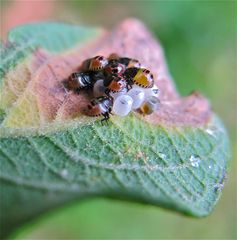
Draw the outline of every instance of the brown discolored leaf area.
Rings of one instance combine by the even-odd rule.
[[[162,48],[159,43],[149,32],[146,28],[139,20],[129,19],[119,24],[112,32],[105,32],[103,36],[87,44],[84,48],[78,49],[55,56],[51,56],[41,67],[33,79],[34,87],[34,91],[36,95],[40,114],[43,122],[51,121],[55,119],[59,121],[74,118],[83,114],[85,108],[90,100],[90,96],[85,93],[76,94],[66,90],[63,85],[63,80],[69,76],[71,72],[77,70],[83,60],[100,54],[106,56],[113,52],[115,52],[122,56],[132,57],[137,59],[145,66],[153,72],[155,78],[155,82],[160,89],[160,93],[161,107],[157,112],[144,118],[151,123],[157,123],[162,122],[173,125],[200,125],[208,122],[210,115],[210,109],[209,102],[202,96],[195,92],[189,96],[183,98],[179,96],[176,90],[167,68]]]

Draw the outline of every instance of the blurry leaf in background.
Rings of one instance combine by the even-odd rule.
[[[179,90],[185,95],[194,89],[198,90],[206,94],[210,99],[214,101],[214,106],[216,110],[223,111],[223,115],[227,117],[227,121],[234,127],[234,111],[228,111],[233,109],[236,103],[236,95],[232,90],[237,88],[236,77],[236,70],[237,64],[236,60],[237,40],[237,31],[236,27],[237,17],[237,6],[236,2],[227,2],[196,2],[190,3],[186,2],[182,2],[166,4],[160,4],[158,10],[162,8],[162,11],[158,11],[159,20],[155,23],[154,17],[156,7],[150,4],[149,14],[151,23],[155,32],[161,40],[164,45],[168,60],[171,72],[176,80],[177,85]]]
[[[31,22],[34,22],[42,20],[47,20],[52,19],[55,9],[55,1],[30,1],[25,0],[27,1],[1,1],[1,37],[5,38],[8,31],[16,26]]]

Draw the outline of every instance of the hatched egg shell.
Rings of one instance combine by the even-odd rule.
[[[142,104],[145,98],[145,94],[143,89],[141,88],[131,88],[133,89],[129,90],[127,94],[131,97],[132,97],[133,100],[132,109],[138,109]]]
[[[118,97],[127,93],[127,89],[125,88],[120,91],[118,92],[110,92],[110,96],[114,98],[114,100],[118,98]]]
[[[153,113],[154,111],[158,110],[158,109],[160,105],[160,101],[157,97],[153,96],[151,96],[147,98],[145,102],[141,105],[140,110],[143,114],[149,115]]]
[[[115,99],[113,106],[113,112],[117,115],[121,116],[125,116],[128,115],[132,108],[133,100],[129,95],[121,95]]]
[[[97,80],[94,85],[93,89],[93,93],[94,97],[99,97],[105,95],[105,91],[104,82],[101,78],[100,80]]]
[[[153,96],[158,97],[160,92],[160,91],[156,85],[155,84],[152,88],[148,88],[144,89],[145,95],[146,100],[148,97]]]
[[[149,96],[151,97],[148,97],[146,101],[150,104],[153,110],[154,111],[158,110],[158,109],[160,105],[160,101],[157,97],[153,96]]]

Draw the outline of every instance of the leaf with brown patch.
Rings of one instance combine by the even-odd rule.
[[[211,212],[221,194],[221,188],[216,187],[225,179],[229,157],[229,148],[228,137],[222,123],[211,110],[207,99],[195,92],[186,97],[179,96],[166,66],[163,51],[159,43],[139,20],[129,19],[120,24],[111,32],[103,30],[86,28],[66,24],[48,23],[27,25],[13,30],[9,36],[9,44],[2,46],[3,60],[1,68],[0,95],[1,99],[0,110],[0,152],[1,166],[0,170],[1,188],[1,225],[4,230],[3,234],[9,234],[14,227],[46,210],[73,199],[97,195],[118,197],[153,204],[197,217],[205,216]],[[123,118],[112,116],[108,126],[102,126],[97,118],[88,117],[83,114],[83,110],[90,100],[90,94],[85,93],[76,94],[65,89],[63,82],[72,72],[79,68],[84,59],[98,55],[108,56],[112,52],[137,59],[153,72],[156,84],[160,89],[161,108],[150,116],[144,117],[137,112]]]

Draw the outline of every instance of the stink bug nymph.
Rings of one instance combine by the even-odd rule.
[[[153,87],[154,83],[154,78],[152,73],[147,69],[142,68],[138,68],[132,67],[134,68],[130,68],[126,69],[126,70],[123,75],[128,82],[128,83],[130,86],[134,84],[135,84],[143,88],[149,88]]]
[[[140,62],[136,59],[125,57],[121,57],[117,54],[115,53],[113,53],[108,57],[109,63],[116,62],[122,64],[127,68],[135,67],[140,68],[141,66]]]
[[[125,87],[126,89],[127,84],[126,80],[123,78],[119,76],[111,75],[104,80],[104,85],[106,88],[105,92],[108,96],[110,92],[114,92],[113,93],[122,91]]]
[[[103,56],[95,56],[95,57],[85,60],[82,65],[82,70],[98,71],[103,69],[108,63],[108,60]]]
[[[102,96],[97,98],[92,99],[89,105],[88,104],[87,115],[95,117],[96,116],[101,116],[101,114],[104,118],[100,121],[107,121],[109,120],[109,116],[112,110],[113,103],[113,99],[110,97],[106,96]]]
[[[83,88],[87,88],[91,87],[92,83],[92,81],[90,75],[88,73],[80,72],[73,72],[69,77],[67,83],[67,87],[71,90],[77,91],[83,89]]]
[[[71,90],[78,91],[79,91],[82,89],[88,89],[92,88],[95,82],[100,79],[104,78],[103,74],[100,72],[84,71],[86,72],[75,72],[70,75],[66,83],[66,87]]]
[[[119,76],[123,74],[125,70],[126,69],[124,65],[116,61],[111,61],[104,69],[105,75],[108,75],[106,76],[113,74],[119,75]]]
[[[119,60],[120,63],[125,65],[127,69],[128,68],[137,67],[137,68],[141,67],[141,65],[139,61],[138,60],[125,57],[121,58]]]

